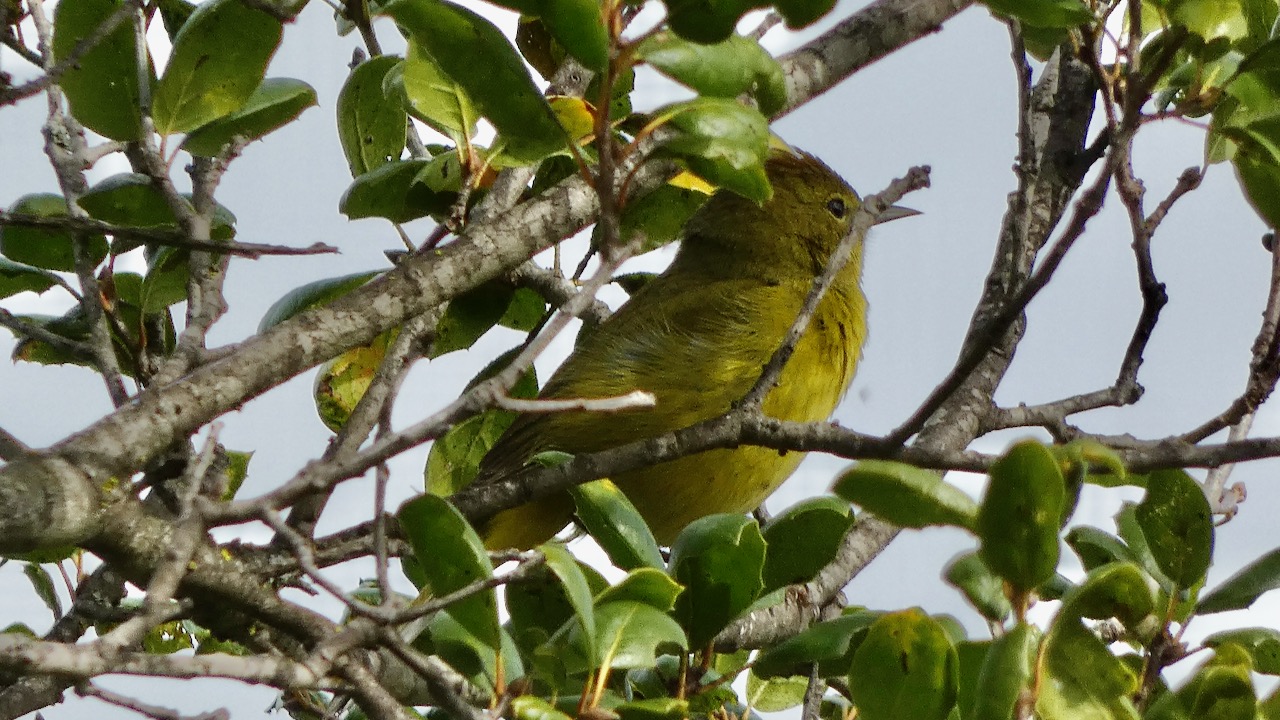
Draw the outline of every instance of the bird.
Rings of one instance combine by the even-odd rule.
[[[795,320],[816,277],[822,274],[860,206],[861,198],[836,172],[812,155],[787,147],[772,148],[764,166],[773,194],[762,204],[721,188],[685,223],[676,256],[667,270],[650,280],[611,316],[579,341],[573,352],[546,383],[539,396],[546,399],[609,397],[643,389],[656,399],[654,407],[609,413],[582,411],[519,414],[479,464],[476,483],[499,481],[520,471],[533,456],[550,450],[584,455],[663,434],[724,414],[750,390]],[[756,446],[709,450],[611,477],[640,513],[661,545],[670,545],[684,527],[707,514],[751,512],[793,473],[805,454]],[[763,414],[785,421],[827,421],[847,391],[857,369],[866,334],[867,301],[861,287],[864,238],[859,238],[762,404]],[[564,491],[497,513],[480,530],[487,548],[531,548],[552,538],[570,522],[574,508],[570,495]],[[882,213],[877,223],[917,213],[895,206]]]

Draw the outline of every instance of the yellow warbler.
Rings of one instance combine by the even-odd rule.
[[[774,194],[763,206],[727,191],[717,192],[686,224],[678,254],[669,269],[651,281],[580,344],[544,387],[541,398],[588,398],[621,395],[638,389],[654,393],[657,406],[614,413],[572,412],[518,416],[481,463],[477,483],[505,477],[517,471],[536,453],[553,450],[576,454],[599,451],[685,427],[722,414],[749,390],[793,323],[816,276],[821,274],[860,205],[859,196],[832,170],[812,156],[777,149],[765,165]],[[613,477],[649,524],[659,544],[669,544],[689,522],[712,513],[750,511],[791,475],[804,454],[754,447],[708,451]],[[790,421],[822,421],[829,417],[852,381],[866,333],[866,301],[860,286],[863,247],[861,241],[822,301],[762,408],[766,415]],[[574,506],[566,492],[498,513],[482,531],[489,548],[527,548],[547,540],[568,523]],[[889,211],[881,221],[911,213]]]

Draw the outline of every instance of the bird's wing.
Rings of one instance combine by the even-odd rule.
[[[747,280],[723,280],[700,284],[668,282],[659,277],[590,335],[581,339],[578,347],[543,388],[542,398],[594,398],[620,395],[639,389],[656,395],[656,408],[615,413],[570,412],[520,415],[482,462],[478,481],[504,476],[519,469],[535,454],[549,449],[575,453],[593,452],[683,427],[721,414],[746,393],[794,319],[807,286],[799,289]]]

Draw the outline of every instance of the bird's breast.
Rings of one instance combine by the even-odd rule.
[[[857,368],[866,334],[866,304],[860,292],[848,293],[831,292],[822,302],[780,376],[778,384],[766,398],[763,409],[766,414],[779,419],[800,422],[825,420],[830,417],[849,387]]]

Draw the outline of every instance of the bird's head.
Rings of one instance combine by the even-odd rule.
[[[718,191],[687,223],[678,263],[692,263],[698,268],[718,275],[757,276],[767,279],[812,278],[822,271],[836,247],[849,231],[854,217],[861,205],[861,198],[836,172],[812,155],[787,148],[774,147],[765,167],[772,189],[771,197],[761,205],[727,190]],[[879,222],[914,213],[893,207]],[[855,249],[855,257],[861,253],[861,243]]]

